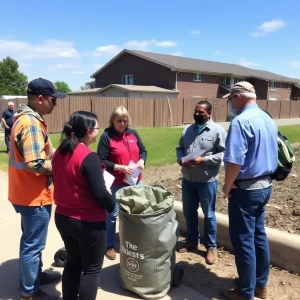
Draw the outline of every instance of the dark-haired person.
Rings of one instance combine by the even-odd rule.
[[[8,109],[7,109],[2,113],[2,117],[0,122],[2,122],[4,126],[5,130],[5,137],[4,137],[7,150],[8,155],[9,154],[10,148],[10,139],[11,129],[13,125],[13,116],[15,112],[14,107],[14,103],[10,101],[9,103],[8,101]]]
[[[61,277],[59,273],[49,274],[42,272],[42,263],[41,252],[45,247],[53,200],[52,169],[51,161],[53,153],[53,148],[47,132],[47,126],[43,118],[43,116],[51,113],[55,106],[57,98],[63,98],[67,95],[56,91],[52,82],[42,78],[38,78],[30,82],[27,89],[28,105],[21,104],[14,116],[14,124],[11,132],[9,162],[9,194],[8,199],[13,204],[15,211],[21,215],[21,223],[22,235],[20,243],[20,256],[19,260],[21,289],[22,294],[21,299],[38,300],[46,299],[51,300],[60,298],[57,296],[49,296],[40,289],[40,285],[53,283],[59,281]]]
[[[114,209],[115,201],[110,192],[106,189],[100,157],[88,147],[95,142],[99,131],[96,115],[83,111],[77,111],[72,114],[69,121],[65,125],[62,134],[63,138],[60,145],[54,155],[52,160],[54,185],[55,183],[54,196],[56,206],[55,219],[56,225],[64,242],[68,258],[64,269],[62,282],[63,300],[69,300],[77,299],[82,300],[91,300],[96,299],[100,273],[104,257],[106,241],[106,211],[110,212]]]
[[[109,122],[109,127],[105,131],[101,137],[98,146],[98,153],[106,167],[108,172],[115,176],[115,180],[111,188],[113,197],[121,187],[129,186],[124,181],[124,176],[132,174],[133,170],[129,166],[130,161],[138,165],[139,169],[144,169],[144,165],[147,157],[147,152],[137,132],[129,127],[130,123],[130,117],[126,108],[122,106],[119,106],[112,111]],[[115,208],[112,213],[108,214],[107,219],[107,230],[106,257],[111,260],[116,259],[116,253],[114,249],[115,243],[116,220],[119,212],[119,206],[116,200]],[[142,177],[140,173],[137,183],[137,185],[141,184]]]
[[[217,258],[217,249],[216,239],[217,225],[215,213],[216,200],[218,181],[218,175],[225,147],[226,132],[224,128],[211,120],[212,107],[210,102],[206,101],[201,101],[195,106],[194,117],[195,123],[186,127],[183,131],[176,149],[177,155],[177,161],[182,167],[182,192],[183,210],[186,221],[188,237],[185,243],[178,251],[182,253],[197,249],[200,237],[199,233],[198,216],[198,208],[200,203],[204,216],[204,244],[207,250],[206,261],[207,264],[214,264]],[[190,154],[195,156],[195,159],[186,162],[181,159]]]

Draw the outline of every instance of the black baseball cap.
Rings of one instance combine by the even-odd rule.
[[[37,78],[39,79],[35,79],[30,82],[29,83],[27,89],[28,94],[35,95],[49,95],[53,96],[57,98],[64,98],[68,95],[67,94],[56,91],[54,84],[50,81],[42,78]]]

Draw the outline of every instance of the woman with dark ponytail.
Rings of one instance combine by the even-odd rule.
[[[54,197],[56,205],[55,220],[57,228],[64,242],[68,257],[63,274],[62,282],[63,300],[70,300],[76,299],[83,300],[96,300],[100,272],[102,267],[105,252],[106,240],[106,211],[111,212],[115,206],[115,201],[110,192],[106,188],[103,173],[104,168],[98,155],[90,149],[89,145],[95,142],[99,131],[97,116],[89,112],[83,111],[78,111],[73,113],[63,129],[61,143],[53,157],[52,162],[54,185]]]

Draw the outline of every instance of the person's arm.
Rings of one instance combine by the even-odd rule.
[[[108,135],[105,132],[100,138],[100,140],[98,144],[98,147],[97,152],[100,157],[102,161],[105,165],[107,169],[108,170],[113,171],[114,169],[115,163],[108,160],[109,155],[110,151],[110,147],[109,143],[110,143]]]
[[[105,165],[107,169],[107,170],[112,171],[117,170],[115,171],[119,171],[125,174],[130,174],[134,171],[132,169],[127,166],[117,164],[111,161],[109,161],[110,146],[109,143],[110,143],[108,135],[105,132],[101,137],[99,142],[97,152],[100,157],[102,161]]]
[[[236,188],[236,187],[234,184],[235,181],[240,171],[241,167],[241,165],[239,165],[231,163],[227,163],[226,165],[225,172],[225,180],[223,188],[223,192],[225,197],[230,197],[230,190]]]
[[[139,168],[144,169],[144,167],[147,157],[147,153],[146,149],[137,132],[133,130],[132,131],[133,135],[135,136],[137,140],[137,144],[139,149],[139,160],[137,164]]]
[[[177,163],[180,165],[182,165],[182,157],[186,156],[185,155],[185,150],[183,141],[184,135],[184,131],[181,135],[178,143],[176,149]]]
[[[105,209],[109,212],[112,212],[115,206],[115,200],[106,188],[103,173],[100,157],[95,153],[90,153],[83,161],[81,165],[81,172],[84,177],[96,203],[101,207]]]
[[[10,128],[7,124],[5,120],[6,112],[5,114],[5,110],[2,114],[2,116],[1,120],[7,130],[8,129]]]
[[[233,121],[230,126],[229,132],[226,141],[226,149],[224,157],[224,162],[226,163],[225,172],[225,182],[223,188],[223,192],[225,197],[230,197],[230,190],[237,187],[234,184],[234,183],[238,176],[241,168],[244,165],[246,154],[248,151],[248,140],[245,131],[240,123]]]
[[[219,165],[222,163],[223,155],[224,157],[225,148],[226,134],[227,136],[225,129],[221,129],[221,130],[218,134],[218,136],[216,142],[216,153],[208,156],[205,156],[204,159],[203,163],[206,165]]]
[[[22,154],[26,165],[26,169],[30,172],[42,175],[52,175],[52,165],[50,159],[46,159],[45,146],[45,140],[43,132],[41,131],[36,123],[37,122],[35,118],[32,118],[30,127],[23,128],[22,132],[17,137],[17,146],[19,150]]]

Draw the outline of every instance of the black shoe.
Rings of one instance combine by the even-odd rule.
[[[39,277],[40,285],[51,284],[62,281],[61,280],[61,274],[58,272],[50,273],[42,272]]]
[[[22,300],[59,300],[59,296],[49,295],[44,292],[41,290],[38,291],[38,292],[31,296],[23,296],[22,294],[21,299]]]

